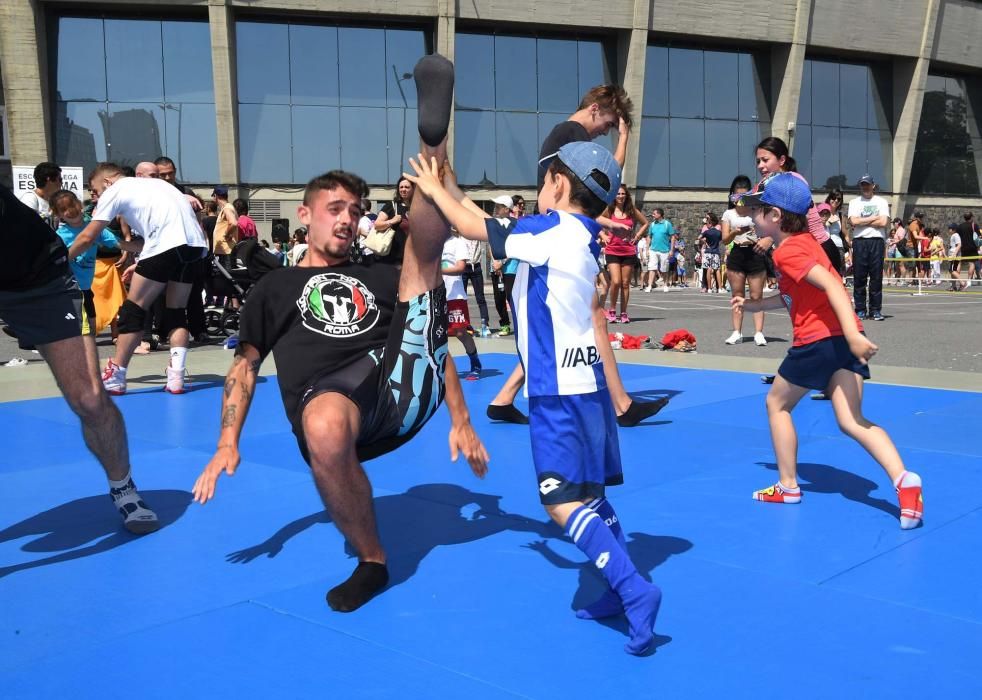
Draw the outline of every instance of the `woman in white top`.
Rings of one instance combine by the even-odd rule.
[[[745,297],[745,288],[750,285],[749,299],[762,299],[766,276],[766,263],[764,254],[754,249],[758,241],[748,207],[742,206],[740,196],[750,191],[752,187],[751,178],[739,174],[730,185],[728,208],[721,218],[722,245],[733,244],[726,261],[726,272],[732,297]],[[726,344],[733,345],[743,342],[742,326],[743,320],[743,309],[735,306],[732,311],[733,333],[725,340]],[[763,332],[764,322],[764,312],[754,312],[755,339],[755,345],[762,346],[768,344]]]

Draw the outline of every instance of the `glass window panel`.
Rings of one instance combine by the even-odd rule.
[[[705,113],[707,118],[714,119],[737,119],[739,114],[739,96],[740,92],[739,77],[739,65],[738,54],[730,52],[712,51],[705,51],[704,57]]]
[[[340,122],[340,133],[346,135],[357,134],[357,138],[343,138],[341,142],[341,162],[342,168],[358,174],[370,184],[377,185],[396,184],[388,181],[387,135],[386,110],[377,108],[349,107],[341,109]],[[303,146],[300,142],[296,142],[299,148]]]
[[[703,52],[698,50],[671,48],[669,52],[670,70],[669,95],[670,112],[672,117],[704,117],[704,87]]]
[[[764,90],[764,78],[759,74],[757,62],[752,54],[740,52],[738,59],[739,119],[750,121],[765,121],[769,119],[770,112],[766,102]]]
[[[705,124],[705,187],[715,187],[728,188],[733,178],[739,171],[739,150],[740,144],[738,123],[735,121],[707,120]]]
[[[494,37],[490,35],[462,34],[457,33],[455,41],[455,102],[458,108],[482,109],[494,109]]]
[[[129,20],[107,20],[105,24],[106,66],[108,97],[109,101],[128,102],[162,102],[164,96],[161,32],[161,23],[157,21]]]
[[[380,29],[342,27],[338,29],[340,65],[340,84],[341,104],[368,107],[386,107],[386,82],[385,31]],[[378,167],[372,157],[367,157],[366,163],[373,163],[372,167]],[[380,116],[383,126],[380,133],[384,133],[384,111]],[[384,160],[380,172],[385,176]]]
[[[812,127],[809,125],[799,125],[796,130],[793,139],[791,151],[796,163],[799,173],[811,184],[814,180],[812,161]]]
[[[106,132],[105,103],[81,102],[58,102],[55,109],[55,161],[65,166],[82,166],[86,174],[92,170],[97,163],[108,160],[107,148],[108,136]]]
[[[104,52],[103,23],[102,19],[74,18],[60,18],[57,25],[58,29],[57,40],[56,92],[55,99],[60,101],[79,100],[95,100],[104,101],[106,97],[105,58]]]
[[[659,46],[648,46],[646,52],[645,81],[643,110],[644,116],[668,116],[669,111],[668,96],[669,75],[668,48]]]
[[[338,46],[338,29],[332,26],[293,25],[289,26],[290,102],[295,105],[339,105]]]
[[[403,172],[412,172],[408,163],[409,157],[415,157],[419,151],[419,137],[417,125],[418,113],[416,109],[391,108],[387,109],[388,142],[388,152],[389,156],[388,169],[388,182],[395,184]]]
[[[891,134],[887,131],[868,130],[866,134],[867,138],[867,171],[879,185],[881,190],[892,191],[892,156],[893,146]]]
[[[415,107],[417,103],[416,87],[412,75],[415,65],[421,57],[427,54],[424,31],[418,30],[395,30],[389,29],[385,31],[386,55],[385,67],[386,72],[388,107]]]
[[[286,24],[236,22],[236,49],[238,101],[242,103],[289,104],[290,91],[288,31]]]
[[[812,178],[810,182],[813,188],[818,189],[845,185],[839,166],[839,150],[838,145],[839,129],[835,127],[812,126],[812,130],[811,167]]]
[[[868,132],[864,129],[842,128],[839,131],[839,156],[840,172],[845,178],[845,184],[852,188],[858,188],[858,180],[866,173],[867,163],[866,152],[867,148],[866,137]],[[882,183],[878,178],[877,181],[882,187]]]
[[[495,62],[495,81],[496,108],[500,110],[519,110],[536,111],[537,107],[536,86],[534,81],[523,80],[522,76],[536,73],[536,39],[527,37],[495,36],[494,58]]]
[[[865,128],[867,124],[868,102],[869,98],[868,94],[870,75],[868,66],[843,63],[839,65],[840,125],[846,127]]]
[[[670,182],[669,134],[668,119],[644,117],[642,121],[638,166],[638,184],[644,186],[668,186]]]
[[[579,103],[579,98],[593,87],[598,85],[610,83],[611,70],[608,64],[606,52],[601,41],[589,40],[582,40],[577,42],[578,61],[578,89],[575,104]]]
[[[538,110],[565,111],[571,114],[576,108],[580,100],[577,72],[574,68],[578,62],[577,42],[575,40],[539,39],[537,43],[537,55]]]
[[[703,187],[705,182],[705,139],[704,120],[696,119],[670,119],[670,127],[669,146],[671,155],[670,168],[670,177],[671,185],[677,187]]]
[[[498,181],[498,185],[534,185],[537,181],[537,156],[539,151],[537,115],[533,114],[509,112],[497,112],[495,116]]]
[[[812,99],[812,126],[838,126],[840,117],[839,68],[838,64],[821,61],[813,61],[811,65]]]
[[[868,72],[868,81],[867,128],[885,130],[890,130],[892,121],[892,94],[890,90],[890,81],[888,77],[880,74],[871,68]]]
[[[214,103],[214,97],[210,31],[208,22],[165,21],[161,23],[164,73],[164,96],[167,101],[206,103]]]
[[[175,161],[178,180],[184,183],[213,183],[218,181],[219,174],[218,169],[217,129],[214,104],[178,103],[166,105],[164,114],[165,126],[165,145],[166,151],[157,155],[167,155]]]
[[[498,182],[496,161],[494,112],[486,111],[455,111],[454,165],[461,183],[469,185],[494,184]]]
[[[812,82],[811,78],[812,72],[812,61],[806,60],[804,65],[800,90],[799,107],[797,122],[800,124],[812,124]]]
[[[739,173],[746,175],[756,182],[758,175],[756,168],[756,146],[766,136],[771,134],[771,126],[769,122],[739,122]]]
[[[165,152],[164,108],[158,103],[109,103],[108,128],[109,139],[108,156],[110,160],[121,165],[133,166],[142,161],[152,161]]]
[[[241,104],[239,108],[239,138],[240,178],[245,183],[293,183],[291,157],[291,126],[290,107],[286,105],[263,105]]]
[[[315,176],[341,167],[340,141],[340,120],[338,108],[327,106],[293,106],[291,110],[293,149],[293,173],[292,181],[296,183],[306,183]]]

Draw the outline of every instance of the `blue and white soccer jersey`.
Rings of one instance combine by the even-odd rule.
[[[540,499],[545,505],[593,499],[604,495],[604,486],[623,483],[615,416],[610,403],[593,324],[594,282],[599,269],[597,264],[599,224],[585,216],[550,210],[548,214],[521,218],[509,231],[492,218],[485,221],[494,259],[512,258],[520,261],[512,292],[512,304],[518,349],[526,374],[525,393],[530,403],[529,419],[533,458],[539,482]]]

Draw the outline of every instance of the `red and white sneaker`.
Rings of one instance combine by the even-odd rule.
[[[174,369],[169,366],[166,369],[167,381],[164,388],[165,391],[172,394],[182,394],[186,392],[190,386],[190,382],[188,382],[188,388],[185,387],[185,376],[187,373],[186,369]]]
[[[121,368],[110,358],[102,374],[102,382],[104,387],[108,394],[116,396],[124,395],[127,389],[126,378],[126,371]]]
[[[902,475],[899,486],[896,487],[900,509],[900,525],[902,529],[914,529],[921,524],[923,517],[923,500],[921,478],[915,473],[907,471]]]
[[[794,491],[789,490],[778,483],[767,488],[753,492],[752,497],[755,500],[772,503],[797,504],[801,502],[801,492],[799,488]]]

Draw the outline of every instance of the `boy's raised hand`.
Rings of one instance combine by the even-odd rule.
[[[416,174],[415,176],[408,173],[403,173],[404,177],[414,184],[426,197],[431,198],[438,192],[443,189],[440,177],[440,169],[436,158],[432,157],[428,160],[421,154],[417,154],[418,160],[410,157],[409,161],[410,165]]]

